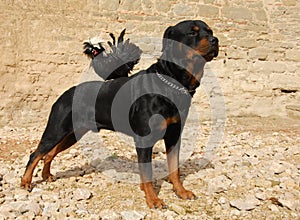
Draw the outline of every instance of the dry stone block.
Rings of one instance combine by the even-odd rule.
[[[89,190],[81,188],[79,188],[75,190],[73,194],[75,200],[79,201],[82,200],[87,200],[91,198],[92,194]]]
[[[176,4],[173,9],[174,14],[177,16],[185,16],[190,17],[188,16],[192,16],[195,14],[193,13],[194,9],[190,6],[185,4]]]
[[[268,56],[268,54],[271,52],[267,49],[262,47],[256,47],[258,48],[254,48],[249,51],[249,56],[251,59],[266,60]]]
[[[300,119],[300,105],[289,105],[287,106],[286,107],[287,113],[290,118],[296,119]]]
[[[243,39],[237,40],[235,44],[238,46],[245,48],[254,48],[258,46],[258,44],[256,40],[251,38],[245,38]]]
[[[215,7],[216,6],[206,5],[197,5],[198,13],[198,15],[205,17],[218,17],[219,15],[219,8]]]
[[[207,4],[211,4],[215,3],[215,0],[204,0],[204,3]]]
[[[51,105],[62,92],[78,82],[89,61],[82,55],[82,41],[100,34],[109,38],[108,32],[119,33],[125,26],[128,32],[128,36],[135,44],[137,39],[145,37],[161,37],[167,27],[185,19],[201,19],[209,24],[220,41],[220,55],[209,64],[217,66],[222,85],[228,101],[233,104],[229,106],[229,112],[235,115],[252,112],[289,116],[293,111],[284,107],[288,105],[298,105],[299,92],[287,93],[280,91],[299,88],[299,71],[300,53],[295,36],[299,35],[298,21],[300,5],[297,0],[259,1],[252,1],[233,0],[229,1],[205,0],[191,0],[187,1],[179,0],[170,1],[148,0],[100,0],[98,1],[84,1],[77,4],[72,4],[67,1],[55,1],[50,4],[46,1],[36,3],[19,1],[15,4],[1,4],[2,14],[0,31],[3,32],[1,44],[4,52],[0,57],[1,94],[3,98],[0,107],[0,127],[8,122],[12,125],[17,126],[23,122],[23,126],[27,126],[29,121],[37,124],[46,121]],[[147,59],[142,59],[138,68],[145,68],[154,62],[161,52],[161,39],[156,46],[151,42],[142,44]],[[242,92],[246,93],[247,100],[262,100],[246,108],[234,100],[236,95]],[[273,104],[269,105],[271,98],[275,91],[276,95],[272,97]],[[251,80],[249,74],[254,74]],[[248,78],[243,79],[244,73]],[[259,105],[265,101],[266,105]],[[18,120],[19,115],[23,120]]]
[[[253,68],[262,73],[284,73],[287,69],[287,67],[285,63],[281,62],[262,61],[258,61],[253,64]]]
[[[241,48],[235,48],[231,47],[229,48],[228,48],[226,52],[229,59],[237,59],[235,60],[242,59],[246,59],[248,56],[246,51],[239,49]]]
[[[154,2],[151,0],[142,0],[142,8],[143,12],[141,13],[145,14],[144,13],[148,15],[150,15],[154,14],[155,9],[154,5],[155,6]],[[145,15],[144,17],[146,17]]]
[[[258,201],[254,196],[249,196],[244,199],[238,199],[230,201],[230,205],[238,209],[239,210],[247,210],[245,211],[254,209],[259,205],[260,205],[259,199]]]
[[[242,7],[232,7],[226,6],[221,9],[222,13],[223,16],[230,19],[237,20],[251,20],[252,18],[252,13],[249,9]]]
[[[129,11],[141,11],[142,9],[142,5],[140,0],[123,0],[121,3],[121,9]]]
[[[147,214],[143,212],[133,211],[125,211],[121,212],[121,217],[122,215],[123,219],[128,220],[137,220],[144,219],[146,215]]]
[[[267,16],[265,10],[256,10],[258,11],[254,11],[255,18],[259,21],[261,21],[266,22],[267,20]]]
[[[295,74],[286,74],[280,73],[276,72],[278,73],[271,73],[270,76],[269,81],[271,82],[269,83],[272,87],[273,85],[273,89],[279,89],[283,91],[290,92],[300,90],[300,86],[299,84],[300,80],[300,76]],[[295,103],[297,103],[296,101]]]
[[[169,209],[175,212],[180,215],[185,215],[186,214],[186,210],[182,207],[178,205],[174,204],[170,204],[170,205]]]
[[[118,9],[119,5],[119,0],[100,0],[99,3],[99,4],[101,7],[101,9],[109,10],[110,11],[114,11]]]
[[[163,12],[165,13],[169,12],[169,11],[171,7],[171,2],[169,1],[164,1],[156,0],[155,2],[156,8],[159,12]]]
[[[295,49],[291,50],[287,50],[286,53],[286,59],[291,61],[300,62],[300,53],[299,49],[297,50],[298,49]]]
[[[282,0],[282,3],[286,6],[295,6],[297,2],[297,0]]]

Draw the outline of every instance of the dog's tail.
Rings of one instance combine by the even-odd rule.
[[[108,41],[108,44],[110,48],[106,49],[101,42],[97,44],[99,45],[95,46],[90,42],[84,42],[84,47],[83,45],[84,52],[88,57],[92,59],[91,64],[95,71],[99,76],[105,80],[113,79],[121,77],[128,77],[128,75],[133,68],[139,61],[141,57],[142,51],[139,47],[132,43],[130,43],[128,38],[124,43],[125,28],[121,33],[117,40],[114,35],[110,32],[110,37],[112,38],[112,42]]]

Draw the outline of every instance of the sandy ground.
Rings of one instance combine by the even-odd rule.
[[[136,171],[128,172],[136,159],[135,151],[130,142],[112,132],[101,132],[97,135],[102,141],[98,143],[94,136],[76,145],[58,156],[53,163],[53,172],[57,177],[57,181],[50,183],[40,182],[42,163],[38,166],[34,175],[35,188],[31,193],[19,188],[19,183],[30,153],[34,150],[42,133],[42,128],[10,128],[6,127],[0,130],[0,141],[1,145],[0,158],[1,165],[0,172],[0,219],[83,219],[232,219],[300,219],[300,122],[289,119],[271,118],[232,118],[227,120],[222,145],[216,149],[214,157],[206,166],[199,165],[205,151],[205,146],[210,134],[210,121],[203,121],[201,125],[201,131],[196,140],[189,138],[187,142],[195,143],[193,150],[181,167],[183,184],[200,198],[194,201],[183,201],[176,197],[172,191],[172,187],[166,178],[158,178],[155,184],[159,196],[168,204],[168,210],[151,210],[147,207],[137,181],[138,175]],[[165,154],[161,142],[154,150],[155,167],[165,160]]]

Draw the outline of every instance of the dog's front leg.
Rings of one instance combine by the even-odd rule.
[[[181,143],[180,138],[178,138],[176,143],[175,144],[176,138],[169,136],[164,137],[166,147],[167,155],[167,159],[169,171],[169,179],[170,181],[173,185],[173,189],[177,196],[183,199],[196,199],[196,197],[193,192],[190,191],[185,189],[180,179],[179,166],[179,161],[180,141]]]
[[[141,190],[143,190],[145,194],[146,200],[147,205],[151,208],[161,208],[159,209],[166,208],[166,207],[165,203],[160,199],[158,197],[155,192],[153,184],[152,175],[152,147],[144,148],[146,147],[137,147],[136,149],[137,151],[139,167],[140,175],[140,179],[141,183],[140,184]]]

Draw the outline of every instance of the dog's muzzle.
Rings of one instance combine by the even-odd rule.
[[[206,61],[210,61],[214,58],[218,56],[219,48],[219,41],[217,37],[211,36],[208,39],[208,40],[210,44],[210,48],[206,55],[204,57]]]

